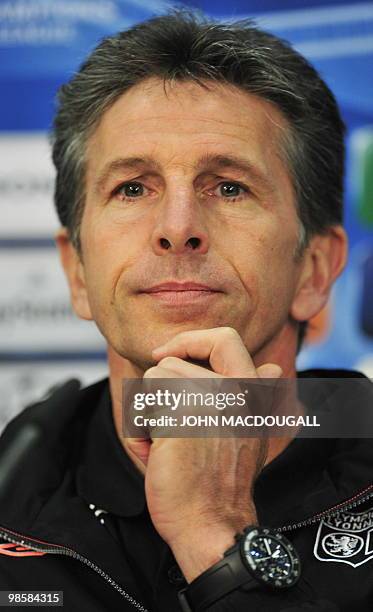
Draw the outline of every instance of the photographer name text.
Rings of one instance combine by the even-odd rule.
[[[184,415],[180,418],[177,416],[163,415],[156,417],[146,417],[142,415],[136,415],[133,420],[133,424],[137,427],[162,427],[160,428],[169,427],[321,427],[315,415],[296,416],[292,415],[268,415],[264,416],[258,415],[252,415],[240,416],[219,414],[217,415]]]

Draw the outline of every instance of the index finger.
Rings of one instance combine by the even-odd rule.
[[[157,360],[169,355],[185,359],[209,360],[212,369],[217,373],[227,377],[245,378],[248,377],[256,378],[257,374],[255,366],[239,334],[234,328],[226,327],[220,327],[204,330],[193,330],[179,333],[172,339],[163,345],[153,350],[153,357]]]

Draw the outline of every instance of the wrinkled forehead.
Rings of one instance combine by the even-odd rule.
[[[98,172],[103,161],[124,155],[134,157],[150,156],[161,167],[170,163],[192,165],[200,164],[201,157],[214,153],[218,155],[230,154],[251,156],[263,172],[277,160],[283,160],[282,140],[284,135],[288,133],[288,122],[274,104],[232,85],[212,82],[201,84],[190,82],[165,83],[160,79],[151,78],[136,85],[120,96],[101,118],[88,143],[87,154],[88,169]]]

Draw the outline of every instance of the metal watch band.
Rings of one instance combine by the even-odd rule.
[[[183,612],[199,612],[204,610],[216,601],[220,599],[231,592],[244,585],[249,588],[251,582],[253,585],[258,585],[258,581],[251,575],[241,559],[240,547],[239,542],[230,548],[221,560],[200,575],[185,588],[178,592],[179,601]]]

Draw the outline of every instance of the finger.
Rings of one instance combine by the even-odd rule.
[[[227,327],[219,327],[206,330],[193,330],[179,333],[172,339],[164,345],[153,350],[153,357],[157,360],[169,355],[185,359],[208,360],[213,370],[222,376],[243,378],[257,377],[256,368],[239,334],[235,329]]]
[[[264,364],[261,366],[257,368],[257,375],[261,378],[270,378],[268,379],[275,378],[279,378],[281,377],[283,373],[282,369],[278,364],[268,363],[269,364]]]
[[[143,378],[162,378],[179,378],[180,376],[175,372],[174,372],[167,368],[157,365],[152,367],[145,371]]]
[[[211,370],[196,364],[190,363],[182,359],[175,357],[168,356],[161,359],[161,360],[156,367],[161,367],[171,371],[181,378],[222,378],[222,376],[216,373]]]

